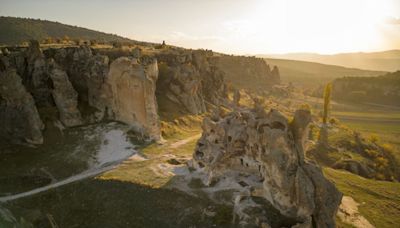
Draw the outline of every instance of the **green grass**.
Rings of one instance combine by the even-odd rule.
[[[195,136],[200,132],[194,128],[193,130],[182,135],[175,135],[175,139],[170,139],[165,143],[161,145],[154,143],[144,147],[140,151],[148,160],[139,161],[137,160],[127,160],[114,169],[105,173],[97,178],[104,180],[115,180],[133,183],[155,188],[160,188],[167,185],[171,180],[174,177],[164,172],[158,168],[159,166],[167,163],[167,161],[170,157],[163,155],[171,155],[177,158],[191,158],[191,157],[196,145],[198,137],[195,137],[186,143],[175,148],[171,148],[171,144],[188,137]]]
[[[400,120],[398,123],[394,123],[388,122],[390,123],[368,121],[354,120],[342,120],[342,122],[349,126],[351,128],[362,132],[371,133],[379,133],[400,134]]]
[[[376,111],[372,112],[360,111],[333,111],[332,114],[333,116],[338,117],[342,116],[345,117],[350,117],[369,118],[376,118],[388,120],[387,119],[393,120],[391,119],[398,120],[400,119],[400,112],[388,112],[380,111],[382,112]]]
[[[333,182],[344,195],[350,196],[360,204],[359,208],[360,214],[364,216],[369,222],[377,227],[384,228],[389,228],[396,227],[400,222],[400,183],[393,182],[379,181],[363,178],[345,171],[341,171],[328,168],[324,168],[324,175]]]

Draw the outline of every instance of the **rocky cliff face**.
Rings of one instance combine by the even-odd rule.
[[[267,113],[262,108],[251,110],[247,109],[237,110],[222,117],[204,118],[203,133],[197,144],[196,150],[193,156],[194,162],[193,166],[199,171],[208,174],[205,182],[209,185],[215,185],[227,178],[233,178],[243,186],[249,186],[247,191],[234,202],[239,205],[243,202],[247,202],[245,197],[256,196],[264,198],[283,215],[296,221],[298,227],[335,227],[335,217],[342,195],[323,175],[320,168],[304,159],[303,144],[303,137],[306,133],[308,124],[311,120],[310,111],[298,110],[295,114],[292,122],[277,111],[273,110]],[[262,216],[255,219],[253,214],[247,213],[242,208],[241,219],[253,221],[265,221],[257,225],[269,225]],[[248,205],[254,205],[253,201]]]
[[[216,67],[209,63],[209,59],[212,55],[212,52],[202,51],[192,51],[182,50],[180,51],[172,51],[164,53],[160,53],[157,57],[160,62],[160,69],[159,94],[162,94],[166,96],[171,100],[182,105],[186,110],[193,114],[198,114],[206,112],[206,107],[205,103],[209,102],[216,105],[223,103],[227,96],[223,73]]]
[[[7,69],[0,72],[0,137],[7,140],[37,144],[41,144],[43,141],[42,130],[44,126],[40,118],[32,96],[25,88],[22,83],[22,78],[17,74],[15,69]]]
[[[111,63],[109,72],[105,83],[111,90],[111,106],[116,120],[118,120],[133,126],[136,130],[141,132],[145,135],[149,135],[151,139],[158,140],[160,139],[160,131],[156,100],[155,95],[155,89],[158,73],[157,61],[153,59],[146,62],[139,62],[139,60],[134,58],[120,57]]]
[[[213,64],[221,70],[226,76],[226,80],[232,83],[235,88],[242,89],[248,89],[254,91],[260,90],[264,91],[268,88],[272,86],[280,83],[280,75],[279,70],[275,65],[271,71],[270,66],[266,63],[264,59],[260,58],[240,56],[214,55],[210,60]]]
[[[279,72],[276,67],[271,71],[268,65],[263,61],[255,58],[226,56],[203,50],[189,50],[177,48],[170,48],[155,50],[141,57],[141,49],[123,50],[116,49],[104,50],[98,50],[85,46],[41,49],[37,41],[32,41],[28,48],[18,48],[0,54],[2,72],[14,69],[22,80],[21,86],[33,97],[34,102],[33,106],[38,110],[53,108],[59,113],[57,117],[65,127],[75,126],[87,123],[94,123],[104,120],[117,120],[132,125],[135,129],[153,139],[160,139],[159,123],[155,95],[164,97],[176,103],[179,110],[185,110],[192,114],[204,113],[208,104],[217,105],[226,105],[228,94],[225,78],[233,78],[238,74],[243,74],[241,81],[250,81],[274,83],[279,83]]]
[[[70,127],[88,123],[93,123],[106,119],[120,121],[130,125],[145,137],[155,140],[160,140],[160,131],[155,93],[158,74],[157,60],[150,58],[141,59],[124,57],[117,59],[110,64],[108,56],[93,54],[91,49],[86,46],[52,49],[48,49],[43,53],[36,41],[32,41],[28,49],[0,55],[0,68],[1,76],[0,81],[1,119],[6,127],[1,130],[2,137],[9,137],[15,139],[23,139],[28,142],[39,144],[43,142],[42,132],[43,124],[37,109],[51,107],[58,111],[58,118],[65,127]],[[21,73],[21,79],[17,73]],[[18,113],[18,109],[23,111]]]

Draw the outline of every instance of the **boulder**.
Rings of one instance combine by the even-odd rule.
[[[239,178],[246,177],[244,182],[251,183],[258,179],[263,184],[255,184],[251,186],[250,196],[257,192],[284,216],[293,219],[298,223],[295,227],[311,227],[311,223],[318,227],[335,227],[335,217],[342,195],[331,182],[326,179],[318,166],[309,162],[304,159],[303,144],[303,138],[307,131],[308,124],[311,120],[310,112],[306,110],[300,110],[295,113],[294,119],[290,124],[286,117],[276,110],[272,110],[268,113],[260,109],[240,109],[220,118],[212,120],[205,117],[203,124],[203,133],[197,144],[193,157],[193,167],[199,171],[207,174],[206,184],[211,184],[235,175]]]
[[[0,72],[0,133],[1,137],[9,140],[37,144],[43,144],[43,138],[41,130],[45,127],[41,120],[38,112],[36,108],[34,99],[27,91],[23,85],[21,77],[17,74],[15,69],[9,69]]]

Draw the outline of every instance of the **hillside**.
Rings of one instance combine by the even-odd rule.
[[[278,55],[260,55],[260,57],[272,58],[285,59],[306,61],[315,62],[326,64],[336,65],[353,68],[367,69],[371,70],[386,71],[395,71],[400,69],[400,50],[387,50],[389,51],[375,52],[365,53],[361,52],[357,53],[346,53],[331,55],[323,55],[312,53],[293,53]]]
[[[337,100],[349,101],[353,102],[362,103],[376,103],[382,105],[393,105],[400,106],[400,71],[396,71],[398,72],[390,73],[377,77],[347,77],[336,79],[333,84],[333,98]]]
[[[61,23],[37,19],[32,19],[9,17],[0,17],[0,44],[7,45],[11,45],[20,44],[25,41],[28,41],[32,39],[41,40],[51,37],[52,38],[63,38],[67,36],[71,39],[77,39],[92,40],[92,39],[105,42],[118,41],[132,42],[132,40],[116,35],[92,30],[80,27],[62,24]]]
[[[280,73],[282,82],[292,82],[296,84],[305,85],[312,85],[323,84],[334,79],[347,76],[368,77],[381,75],[386,72],[379,71],[361,70],[362,69],[348,68],[339,66],[322,64],[318,63],[302,61],[279,59],[272,59],[266,59],[268,64],[278,66]]]

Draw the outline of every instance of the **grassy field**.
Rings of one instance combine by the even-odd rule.
[[[325,176],[333,182],[344,195],[350,196],[360,204],[359,209],[360,214],[364,216],[373,225],[380,228],[388,228],[397,227],[400,222],[400,183],[392,182],[379,181],[363,178],[345,171],[336,170],[329,168],[325,168],[324,171]]]

